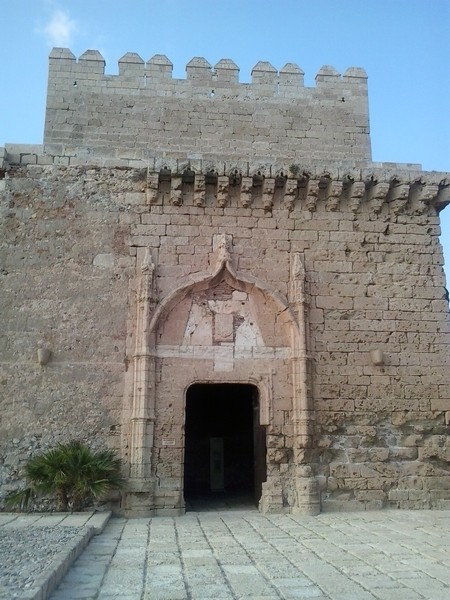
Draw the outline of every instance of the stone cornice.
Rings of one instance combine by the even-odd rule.
[[[420,165],[389,163],[370,163],[363,166],[329,164],[288,164],[277,162],[228,161],[219,158],[205,159],[196,159],[165,157],[149,158],[145,161],[130,159],[124,164],[122,159],[103,160],[96,156],[83,155],[83,149],[73,155],[64,154],[58,155],[49,153],[50,148],[40,146],[8,145],[3,154],[2,168],[7,172],[10,166],[53,166],[61,167],[134,168],[144,171],[145,188],[148,204],[156,204],[165,201],[177,206],[189,204],[199,207],[212,204],[220,208],[229,206],[231,196],[238,199],[242,208],[259,207],[270,213],[273,207],[282,205],[290,211],[299,205],[312,212],[323,206],[326,211],[333,212],[344,207],[356,214],[363,205],[375,213],[380,213],[385,203],[395,215],[406,211],[421,215],[429,205],[439,211],[450,203],[450,173],[421,171]]]

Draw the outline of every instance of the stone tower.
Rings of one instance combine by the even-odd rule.
[[[145,62],[135,52],[119,59],[119,75],[106,75],[103,57],[91,49],[77,59],[65,48],[51,52],[44,146],[6,146],[2,154],[0,244],[2,294],[0,298],[4,334],[0,339],[2,494],[17,487],[21,465],[30,454],[73,438],[116,448],[123,460],[126,486],[116,508],[126,515],[180,514],[198,497],[246,495],[263,511],[317,514],[320,510],[450,507],[448,429],[450,418],[448,312],[438,214],[450,201],[449,174],[422,171],[420,165],[371,162],[366,73],[351,67],[342,76],[328,65],[317,72],[315,88],[304,87],[302,69],[289,62],[279,71],[266,61],[253,68],[251,84],[240,83],[237,64],[225,58],[212,67],[204,58],[194,58],[186,65],[186,80],[172,79],[172,62],[160,54]]]

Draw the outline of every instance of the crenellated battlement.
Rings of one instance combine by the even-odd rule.
[[[222,59],[213,67],[204,57],[194,57],[186,64],[186,79],[176,79],[172,78],[173,64],[165,55],[156,54],[146,62],[136,53],[128,52],[118,62],[119,75],[109,75],[105,73],[106,62],[101,54],[95,50],[87,50],[77,59],[69,49],[55,47],[50,54],[50,77],[60,82],[66,79],[67,87],[81,84],[93,87],[99,84],[103,87],[112,89],[116,88],[143,89],[158,85],[158,95],[166,95],[182,93],[192,93],[194,97],[197,91],[203,93],[202,87],[206,86],[208,93],[214,96],[222,92],[226,93],[230,86],[236,87],[235,92],[241,98],[262,97],[301,97],[304,92],[304,72],[297,64],[288,63],[278,71],[268,61],[259,61],[251,70],[251,83],[239,83],[240,68],[230,59]],[[354,93],[357,85],[363,94],[367,94],[367,75],[363,68],[349,67],[342,76],[333,67],[326,65],[319,70],[315,77],[316,88],[331,87],[343,93],[351,88]],[[315,88],[305,88],[310,91]],[[72,80],[71,75],[77,78]]]
[[[146,62],[136,53],[127,53],[118,61],[119,75],[105,74],[105,60],[97,50],[88,50],[77,59],[69,49],[55,48],[50,55],[45,135],[45,143],[62,143],[92,149],[105,148],[106,153],[112,148],[130,149],[145,148],[161,152],[185,152],[188,156],[221,155],[238,156],[283,157],[287,160],[313,159],[368,161],[370,157],[369,123],[367,100],[367,75],[363,69],[349,67],[342,76],[333,67],[323,66],[317,74],[315,87],[304,87],[304,71],[295,63],[288,63],[278,71],[269,62],[259,61],[251,71],[251,83],[240,83],[239,68],[231,59],[222,59],[213,67],[205,58],[195,57],[187,63],[185,79],[173,79],[173,63],[164,55],[155,55]]]

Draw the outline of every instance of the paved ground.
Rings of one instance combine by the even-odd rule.
[[[102,534],[92,539],[87,548],[69,571],[50,600],[112,600],[252,599],[413,600],[419,599],[438,600],[450,599],[450,511],[388,511],[357,513],[323,514],[317,517],[296,517],[284,515],[264,516],[254,510],[192,513],[176,518],[161,517],[150,519],[111,519]]]
[[[50,592],[54,590],[76,558],[80,555],[93,536],[102,532],[112,513],[107,512],[93,512],[78,513],[0,513],[0,599],[11,600],[46,600]]]

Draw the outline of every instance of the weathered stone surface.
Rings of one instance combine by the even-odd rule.
[[[368,149],[365,74],[351,69],[342,79],[331,67],[321,69],[315,89],[303,89],[298,67],[280,72],[280,95],[271,92],[277,73],[268,63],[258,63],[252,85],[237,84],[237,67],[229,61],[219,62],[214,99],[203,95],[211,86],[212,68],[203,58],[190,63],[189,82],[169,79],[171,65],[163,56],[146,64],[134,53],[123,56],[120,74],[103,80],[103,58],[92,52],[77,62],[66,53],[52,54],[45,146],[9,146],[0,157],[0,265],[2,330],[0,334],[1,452],[1,494],[17,488],[25,459],[58,441],[76,438],[116,448],[123,459],[127,484],[120,510],[132,515],[183,513],[187,396],[192,384],[253,385],[254,436],[262,449],[257,459],[262,511],[316,511],[321,508],[442,507],[450,500],[448,431],[449,399],[449,317],[439,237],[439,210],[448,203],[448,174],[424,173],[416,166],[371,164]],[[348,126],[336,107],[343,84],[352,97],[345,101],[346,112],[356,111],[364,123],[345,141]],[[283,119],[294,105],[312,112],[304,139],[286,142],[304,131],[296,116],[288,129]],[[330,98],[323,127],[318,116],[321,96]],[[69,109],[84,97],[84,110],[96,112],[96,118]],[[52,352],[45,367],[36,361],[39,347]],[[239,132],[239,143],[225,143],[229,131]],[[69,85],[66,104],[56,92]],[[284,142],[270,143],[284,126]],[[167,112],[163,127],[159,118],[162,101]],[[144,87],[144,74],[156,84]],[[328,136],[337,141],[331,155]],[[280,117],[265,131],[275,112]],[[139,135],[134,131],[137,121],[143,125]],[[272,116],[261,119],[260,109]]]

